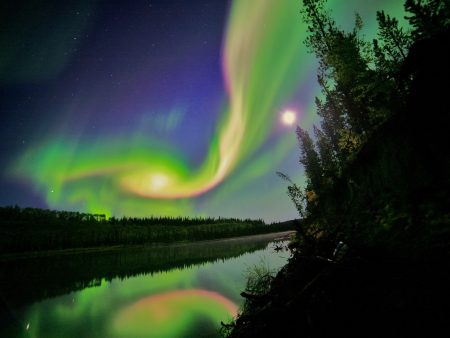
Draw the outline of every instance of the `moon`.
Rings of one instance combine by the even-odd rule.
[[[296,115],[297,115],[295,111],[287,109],[288,110],[283,111],[281,116],[281,120],[284,125],[288,126],[292,126],[296,121]]]

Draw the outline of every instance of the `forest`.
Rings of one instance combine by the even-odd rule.
[[[382,11],[377,11],[378,35],[373,41],[367,41],[361,33],[363,22],[356,13],[354,28],[348,32],[337,25],[323,0],[303,0],[302,18],[308,25],[308,34],[305,44],[318,60],[317,78],[322,90],[315,103],[321,123],[313,128],[313,136],[299,125],[297,132],[300,149],[300,162],[307,176],[306,184],[302,186],[283,173],[277,173],[288,185],[288,193],[301,218],[297,228],[297,241],[290,246],[294,257],[276,276],[262,275],[259,281],[252,280],[243,294],[246,299],[244,310],[234,322],[223,325],[223,335],[231,337],[332,337],[437,336],[450,334],[448,319],[449,311],[450,206],[450,158],[448,149],[450,124],[447,98],[449,91],[450,2],[435,0],[405,0],[406,25]]]
[[[58,211],[33,208],[21,208],[17,206],[0,207],[0,254],[72,249],[127,245],[141,245],[155,243],[166,243],[224,238],[268,233],[289,230],[293,229],[293,223],[267,224],[262,220],[258,220],[230,218],[198,218],[176,217],[150,217],[146,218],[126,217],[118,218],[112,217],[108,219],[104,215],[65,211]]]

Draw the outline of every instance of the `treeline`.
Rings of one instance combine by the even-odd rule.
[[[299,228],[303,237],[318,237],[340,238],[358,245],[386,237],[389,230],[399,231],[437,222],[429,217],[441,214],[439,222],[446,223],[444,215],[448,215],[448,176],[449,164],[448,149],[443,145],[448,144],[448,108],[445,103],[449,88],[447,83],[449,51],[450,6],[448,1],[432,0],[405,0],[407,27],[401,26],[398,20],[381,11],[377,12],[378,36],[372,41],[366,41],[361,33],[363,22],[356,13],[354,28],[347,32],[338,26],[326,8],[324,0],[303,0],[303,18],[309,27],[305,44],[319,61],[318,80],[323,93],[316,99],[317,113],[321,119],[319,125],[313,127],[313,136],[301,126],[296,129],[301,151],[300,162],[304,168],[307,180],[305,186],[299,186],[283,173],[277,174],[289,182],[288,192],[306,226]]]
[[[268,233],[292,229],[291,225],[267,225],[261,220],[241,220],[234,218],[201,218],[165,217],[131,218],[127,217],[107,219],[102,215],[73,212],[47,210],[32,208],[15,207],[0,207],[0,253],[22,252],[48,250],[58,250],[74,248],[83,248],[120,245],[135,245],[153,243],[167,243],[183,241],[205,240]]]
[[[155,216],[141,218],[135,217],[111,217],[107,219],[105,214],[95,214],[72,211],[64,211],[35,208],[23,208],[17,206],[12,206],[0,207],[0,224],[21,224],[31,226],[40,225],[59,224],[61,225],[71,223],[82,224],[95,224],[100,222],[105,223],[127,225],[125,224],[143,225],[147,226],[152,225],[159,225],[182,226],[221,223],[225,222],[232,223],[265,224],[261,218],[257,220],[232,218],[196,217],[192,218],[186,217],[153,217]]]

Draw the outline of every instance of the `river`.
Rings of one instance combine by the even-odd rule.
[[[183,337],[217,337],[221,321],[227,322],[236,314],[243,302],[239,295],[245,288],[247,275],[253,267],[262,265],[275,272],[287,262],[290,253],[286,250],[275,251],[275,246],[287,245],[287,233],[255,236],[213,241],[163,246],[126,248],[103,252],[57,255],[35,258],[9,259],[0,261],[0,276],[1,316],[0,337],[67,338],[96,337],[100,338]]]

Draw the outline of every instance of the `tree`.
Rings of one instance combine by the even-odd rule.
[[[305,218],[308,216],[307,211],[307,203],[306,205],[307,200],[305,195],[303,189],[291,180],[289,176],[283,173],[277,171],[277,175],[281,178],[291,184],[288,187],[288,195],[295,206],[301,218]]]
[[[308,132],[297,126],[297,137],[300,145],[301,151],[300,162],[305,169],[305,173],[308,180],[307,185],[307,189],[317,192],[320,191],[323,185],[323,169],[321,161],[319,156],[315,148],[315,145]]]
[[[339,174],[340,170],[337,157],[335,152],[333,148],[332,140],[320,129],[314,126],[314,131],[317,142],[318,153],[319,155],[322,168],[322,172],[323,180],[324,184],[330,184]]]
[[[414,40],[417,40],[429,37],[449,27],[450,25],[450,4],[448,0],[405,0],[405,10],[412,15],[406,17],[412,27],[412,33]]]
[[[328,97],[333,96],[334,105],[339,107],[349,126],[355,132],[359,134],[366,134],[370,128],[370,121],[363,97],[357,93],[352,93],[363,87],[367,78],[366,74],[368,70],[367,45],[358,35],[362,27],[362,21],[358,14],[355,19],[355,27],[351,32],[346,32],[338,28],[335,22],[325,8],[325,0],[303,0],[303,18],[308,26],[308,35],[304,44],[315,54],[319,62],[318,76],[323,89],[327,91]]]
[[[399,24],[398,20],[387,15],[386,15],[384,11],[377,11],[378,33],[378,39],[373,40],[375,60],[377,66],[377,70],[386,73],[390,79],[395,78],[395,74],[399,73],[400,66],[405,60],[412,41],[410,32],[404,30]]]
[[[299,127],[296,132],[301,151],[300,162],[304,166],[307,179],[307,186],[302,190],[285,176],[280,176],[290,182],[287,192],[302,215],[304,205],[307,210],[312,204],[317,204],[324,189],[340,176],[342,171],[353,158],[373,131],[387,119],[402,101],[396,83],[400,67],[411,43],[409,33],[403,30],[396,19],[390,17],[383,12],[377,14],[379,29],[378,39],[371,44],[363,40],[359,35],[364,23],[356,13],[354,28],[348,32],[339,28],[326,8],[326,0],[303,0],[303,18],[307,25],[308,35],[304,43],[318,58],[318,80],[322,93],[321,98],[316,98],[317,113],[321,119],[319,127],[314,127],[315,143],[306,130]]]

